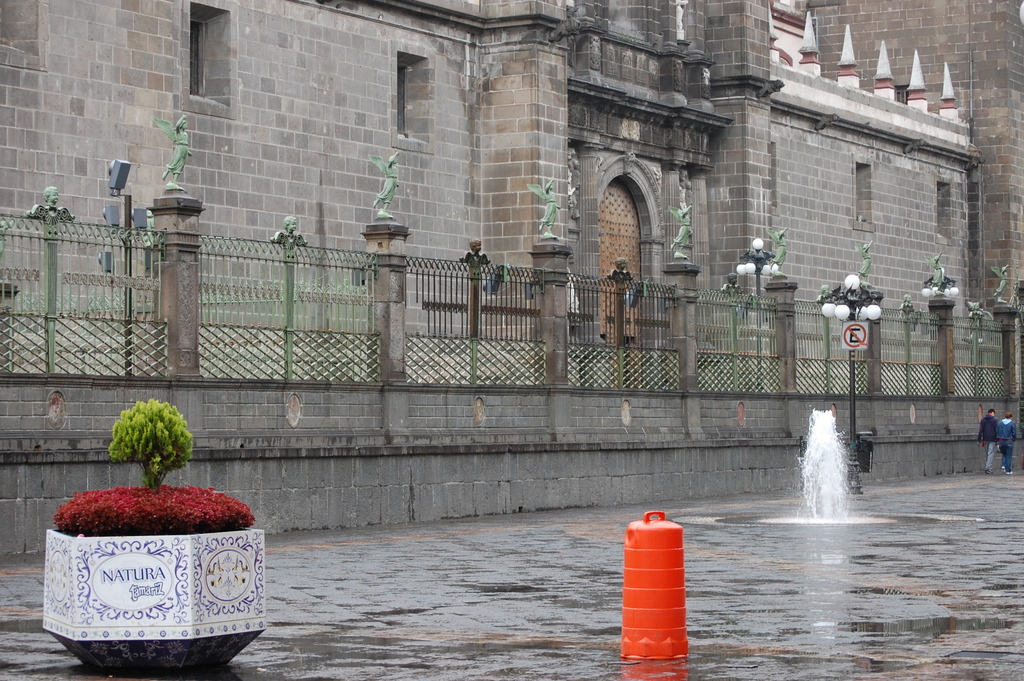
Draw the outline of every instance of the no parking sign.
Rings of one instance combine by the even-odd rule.
[[[848,321],[843,324],[841,333],[843,347],[848,350],[854,351],[865,350],[868,346],[868,327],[865,322],[855,321]]]

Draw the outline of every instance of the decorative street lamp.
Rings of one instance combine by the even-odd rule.
[[[764,243],[762,239],[754,238],[751,244],[751,249],[739,256],[740,263],[736,269],[737,274],[756,274],[755,295],[760,295],[761,289],[761,275],[770,276],[779,271],[779,266],[774,263],[775,253],[764,250]]]
[[[834,318],[842,322],[853,321],[863,322],[878,320],[883,313],[879,304],[884,297],[882,293],[873,289],[856,274],[849,274],[842,284],[827,292],[823,291],[819,299],[823,316],[829,319]],[[859,447],[859,437],[856,430],[856,394],[855,345],[859,349],[866,348],[868,340],[866,335],[860,336],[861,331],[844,324],[844,344],[849,348],[849,401],[850,405],[849,448],[848,468],[850,480],[850,492],[854,494],[862,494],[859,463],[857,455]],[[862,330],[866,332],[866,325]]]
[[[763,377],[762,364],[762,339],[761,335],[762,323],[762,312],[759,297],[761,293],[761,275],[770,276],[779,270],[779,266],[774,264],[775,253],[764,250],[764,241],[758,237],[751,241],[751,249],[739,256],[740,263],[736,269],[737,274],[755,274],[755,297],[753,301],[757,326],[758,385],[760,389]]]
[[[930,278],[925,280],[921,293],[924,298],[936,297],[945,297],[943,296],[956,297],[959,293],[959,288],[955,285],[957,281],[944,275],[944,268],[941,275],[941,279],[936,285],[935,278]]]

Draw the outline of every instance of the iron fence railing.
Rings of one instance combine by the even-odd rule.
[[[908,309],[884,309],[880,320],[882,372],[882,390],[885,395],[940,395],[941,385],[938,339],[939,318],[936,314]]]
[[[1002,395],[1004,391],[1004,370],[1002,347],[1002,325],[984,314],[980,314],[953,318],[954,382],[956,394],[964,396],[993,396]]]
[[[776,298],[716,290],[700,290],[697,296],[697,349],[698,386],[701,390],[716,391],[770,392],[780,390],[779,360],[777,355],[775,324],[777,307]]]
[[[162,232],[77,222],[66,209],[34,208],[39,217],[0,216],[0,371],[14,373],[57,373],[118,376],[164,376],[167,371],[166,325],[160,310],[160,264],[164,251],[164,236]]]
[[[673,286],[646,281],[633,281],[628,273],[598,278],[571,274],[567,288],[567,316],[569,327],[569,385],[592,387],[616,387],[661,390],[679,389],[679,361],[677,352],[669,348],[671,309],[678,304],[677,289]]]
[[[406,357],[406,371],[409,382],[424,383],[537,385],[545,383],[544,343],[539,340],[539,296],[545,282],[539,270],[487,263],[484,257],[466,262],[409,257],[407,261],[408,287]]]
[[[376,276],[376,257],[371,253],[314,248],[288,241],[277,243],[204,236],[200,253],[200,367],[203,375],[214,377],[361,381],[379,380],[379,339],[374,330],[374,300],[372,283]]]

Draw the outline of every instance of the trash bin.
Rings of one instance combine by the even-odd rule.
[[[872,467],[873,453],[873,441],[866,439],[871,433],[858,433],[855,445],[855,452],[856,458],[860,472],[869,473]]]

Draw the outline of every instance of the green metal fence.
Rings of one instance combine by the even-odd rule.
[[[200,372],[208,377],[319,380],[368,382],[379,380],[379,337],[374,331],[373,282],[376,276],[376,257],[369,253],[305,247],[300,237],[286,235],[277,243],[203,236],[200,254]]]
[[[571,274],[567,289],[569,330],[568,379],[570,385],[588,387],[627,388],[654,390],[674,390],[679,388],[679,360],[677,351],[668,347],[670,335],[670,310],[678,304],[676,287],[645,281],[633,281],[628,274],[597,278]]]
[[[543,385],[545,380],[545,346],[539,338],[538,325],[540,314],[538,294],[543,288],[542,274],[537,269],[488,264],[483,258],[472,263],[409,257],[407,273],[410,280],[407,309],[406,366],[407,381],[416,383],[514,385]]]
[[[820,304],[806,301],[796,301],[795,307],[796,351],[795,363],[797,392],[832,394],[849,392],[849,353],[842,348],[841,332],[842,322],[822,316]],[[859,352],[854,359],[858,392],[866,392],[867,386],[866,367]]]
[[[1004,394],[1004,370],[1002,351],[1002,328],[1000,324],[987,315],[981,313],[953,319],[954,372],[955,393],[959,396],[999,396]]]
[[[0,216],[0,373],[55,373],[112,376],[162,376],[167,374],[166,328],[160,309],[160,274],[164,245],[163,233],[76,222],[66,209],[38,205],[33,211],[38,217]]]
[[[938,315],[908,309],[884,309],[880,320],[882,372],[882,390],[885,395],[940,395],[941,385],[938,339]]]
[[[777,307],[776,298],[716,290],[702,290],[698,292],[697,311],[697,342],[698,388],[710,391],[773,392],[780,389],[779,361],[777,356],[775,324]]]

